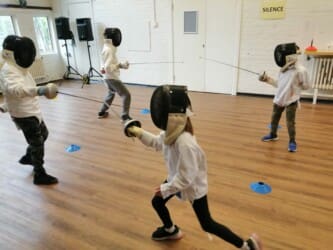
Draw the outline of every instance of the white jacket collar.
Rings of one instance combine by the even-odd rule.
[[[15,58],[14,57],[14,53],[13,51],[4,49],[3,51],[2,49],[1,55],[3,62],[0,62],[1,68],[2,66],[5,62],[14,66],[20,70],[24,73],[26,73],[28,70],[28,68],[24,68],[16,64]]]
[[[113,44],[112,39],[104,39],[104,43],[108,45],[111,45],[115,47]]]

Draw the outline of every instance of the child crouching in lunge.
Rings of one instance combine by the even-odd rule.
[[[179,227],[172,222],[166,203],[175,195],[184,200],[190,201],[202,228],[206,232],[214,234],[238,248],[244,250],[262,250],[261,242],[256,234],[252,234],[247,240],[244,240],[225,226],[213,220],[209,212],[207,196],[208,189],[206,157],[203,151],[196,141],[189,114],[190,101],[187,95],[185,86],[164,85],[157,88],[154,93],[151,102],[151,112],[152,118],[156,126],[163,130],[159,135],[154,135],[141,128],[133,126],[127,129],[131,134],[139,139],[145,145],[156,149],[163,152],[164,157],[168,171],[168,175],[167,180],[158,187],[152,200],[152,204],[163,224],[152,235],[152,240],[160,240],[179,239],[183,236]]]

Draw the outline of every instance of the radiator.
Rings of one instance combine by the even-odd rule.
[[[333,57],[324,57],[320,58],[316,58],[315,62],[314,63],[313,88],[315,89],[328,90],[332,90],[333,88]]]
[[[48,75],[46,74],[43,62],[43,58],[36,58],[34,62],[29,69],[29,71],[33,77],[37,84],[44,83],[48,81],[49,79]]]
[[[331,54],[323,56],[321,55],[314,57],[314,61],[312,75],[312,79],[313,84],[312,86],[314,90],[313,97],[313,104],[316,104],[319,90],[333,90],[333,53]],[[331,95],[328,96],[331,97]]]

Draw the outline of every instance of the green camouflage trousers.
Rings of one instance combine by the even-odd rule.
[[[295,141],[296,132],[295,127],[295,121],[297,105],[297,102],[295,102],[285,107],[282,107],[275,104],[273,106],[273,111],[271,121],[271,133],[273,136],[277,136],[277,130],[280,119],[283,112],[286,108],[286,120],[288,131],[290,141]]]

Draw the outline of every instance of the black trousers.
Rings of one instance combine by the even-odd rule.
[[[44,171],[43,165],[44,163],[44,143],[48,136],[48,130],[44,122],[40,122],[36,117],[16,118],[13,117],[13,120],[15,123],[22,131],[28,144],[26,151],[26,157],[30,158],[33,166],[34,166],[34,171],[37,172]]]
[[[199,199],[193,201],[192,206],[198,219],[203,230],[209,233],[211,233],[219,237],[233,245],[238,248],[242,247],[244,240],[237,235],[224,225],[220,224],[213,220],[210,214],[208,206],[207,195]],[[164,199],[161,197],[155,195],[152,200],[152,204],[155,210],[162,221],[165,227],[169,228],[173,225],[166,203],[175,195],[172,195]]]

